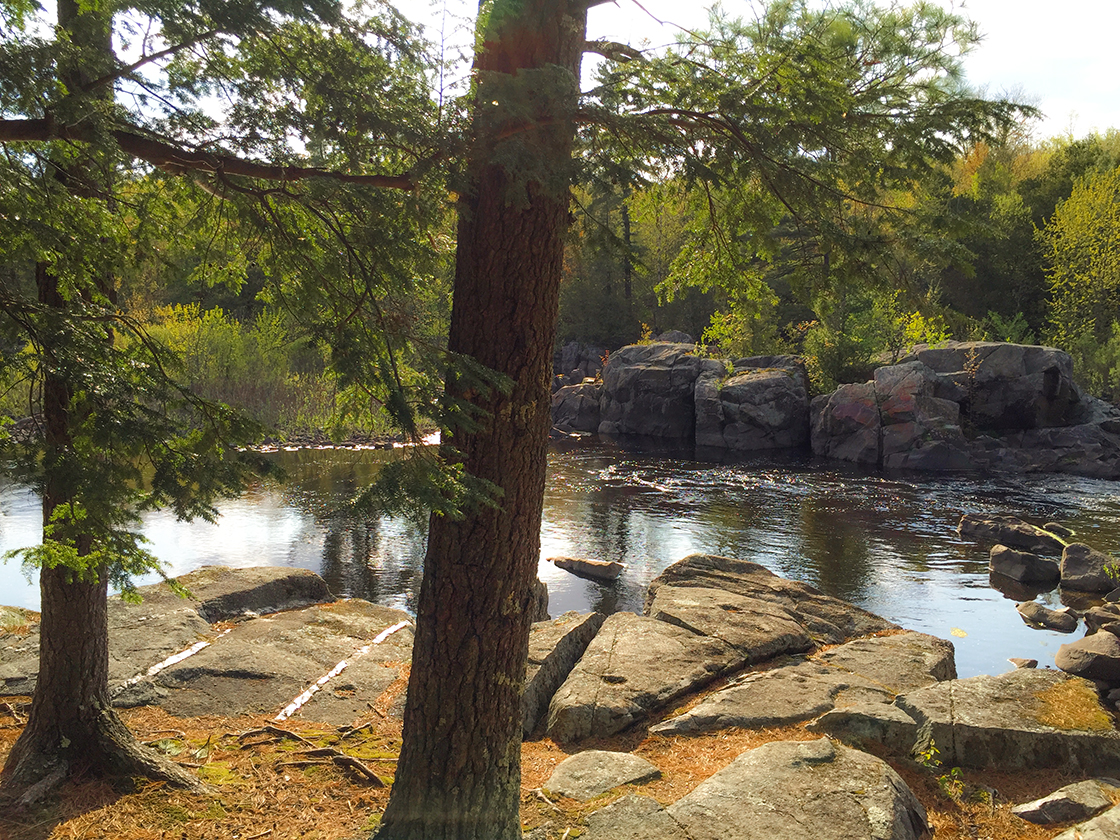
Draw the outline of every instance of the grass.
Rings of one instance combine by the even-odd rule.
[[[400,721],[379,708],[349,731],[310,722],[287,721],[282,727],[295,738],[264,729],[273,723],[263,716],[175,718],[155,707],[122,711],[124,720],[143,741],[153,742],[176,760],[191,764],[215,788],[215,795],[195,795],[140,781],[129,791],[101,781],[69,782],[56,799],[34,809],[0,814],[0,840],[350,840],[369,837],[385,807],[400,745]],[[578,747],[632,751],[661,768],[661,778],[642,785],[624,786],[586,804],[550,795],[544,789],[552,770],[574,750],[542,737],[525,743],[522,754],[521,820],[526,830],[546,825],[551,837],[577,837],[585,815],[633,791],[670,805],[745,751],[772,740],[816,738],[801,726],[772,730],[750,731],[737,730],[693,736],[652,736],[640,729]],[[938,840],[1049,840],[1059,829],[1031,825],[1009,814],[1010,804],[1036,798],[1076,779],[1052,770],[1011,774],[995,771],[963,771],[960,796],[947,795],[935,773],[915,763],[890,760],[925,806]],[[11,701],[0,705],[0,761],[6,755],[23,725],[24,704]],[[327,750],[355,758],[387,784],[380,788],[356,770],[307,753]],[[987,791],[997,791],[994,808]]]

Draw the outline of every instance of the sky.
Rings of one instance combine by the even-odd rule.
[[[964,62],[968,82],[993,97],[1007,95],[1042,109],[1044,117],[1034,128],[1035,139],[1071,134],[1074,138],[1120,126],[1120,60],[1116,40],[1120,27],[1120,0],[958,0],[955,8],[978,24],[984,40]],[[590,9],[588,36],[637,44],[647,38],[652,46],[672,42],[676,28],[659,20],[690,28],[704,24],[706,3],[693,0],[616,0]],[[451,34],[459,21],[460,32],[478,4],[469,0],[395,0],[395,4],[408,18],[431,26],[428,36],[439,41],[440,24]],[[731,15],[752,16],[750,0],[724,0],[723,7]],[[948,8],[952,0],[940,0]]]

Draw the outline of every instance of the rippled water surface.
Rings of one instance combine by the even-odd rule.
[[[1120,551],[1120,483],[1060,476],[990,478],[881,475],[801,458],[762,457],[731,464],[705,462],[606,443],[585,441],[560,444],[552,449],[541,539],[543,557],[566,555],[626,562],[622,579],[610,586],[580,580],[542,561],[539,576],[548,583],[552,615],[568,610],[640,611],[647,584],[669,564],[692,552],[715,553],[757,561],[780,575],[801,580],[909,627],[954,640],[960,675],[1006,671],[1008,656],[1032,657],[1051,665],[1058,646],[1070,636],[1027,628],[1014,610],[1014,600],[989,586],[986,546],[960,539],[954,530],[962,513],[1011,513],[1039,522],[1057,520],[1077,530],[1079,539],[1105,551]],[[218,524],[180,523],[164,513],[147,516],[143,529],[173,575],[207,564],[296,566],[321,572],[335,592],[412,610],[418,588],[426,527],[405,520],[348,516],[338,512],[338,503],[363,484],[387,453],[337,450],[307,450],[278,454],[290,476],[286,485],[262,484],[224,506]],[[35,499],[24,490],[0,486],[0,550],[37,541],[40,519]],[[16,563],[0,567],[0,603],[37,607],[38,589],[24,579]],[[1058,607],[1058,593],[1043,593],[1039,600]],[[1024,599],[1034,593],[1008,593]]]

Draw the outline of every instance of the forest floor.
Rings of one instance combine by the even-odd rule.
[[[341,730],[321,724],[287,721],[281,729],[265,716],[174,718],[156,707],[122,711],[122,716],[139,738],[193,768],[213,787],[213,795],[192,794],[137,780],[128,790],[102,781],[68,782],[54,799],[28,809],[0,812],[0,840],[99,840],[354,840],[370,836],[385,806],[400,744],[400,722],[377,707],[357,727]],[[800,726],[779,730],[735,731],[688,737],[663,737],[636,731],[578,747],[630,751],[647,759],[663,770],[659,781],[619,788],[585,804],[551,795],[542,790],[553,769],[569,753],[547,738],[527,741],[523,747],[521,818],[526,830],[548,824],[551,837],[578,838],[583,817],[627,793],[638,792],[668,804],[682,797],[745,750],[773,740],[815,738]],[[1010,814],[1010,805],[1040,797],[1073,780],[1054,771],[1008,774],[991,771],[955,771],[892,760],[893,765],[926,807],[937,840],[1050,840],[1058,829],[1034,826]],[[27,699],[12,698],[0,704],[0,764],[22,728]]]

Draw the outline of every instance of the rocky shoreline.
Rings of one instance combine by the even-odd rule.
[[[1028,668],[958,680],[951,642],[901,628],[873,614],[744,560],[692,554],[666,569],[651,585],[643,614],[567,615],[533,625],[523,712],[526,737],[550,737],[571,753],[544,787],[554,794],[589,800],[625,784],[634,792],[588,815],[586,838],[766,838],[816,833],[821,837],[920,838],[929,830],[922,806],[883,757],[951,767],[1053,768],[1081,785],[1041,803],[1021,803],[1023,818],[1062,825],[1087,820],[1080,836],[1114,837],[1120,814],[1112,805],[1120,783],[1120,735],[1115,714],[1120,675]],[[117,706],[157,705],[176,715],[260,713],[345,726],[353,723],[397,683],[411,657],[412,628],[408,614],[356,600],[335,600],[319,577],[308,571],[276,568],[229,569],[210,567],[183,576],[193,598],[180,601],[162,586],[146,587],[137,606],[113,598],[110,609],[111,682]],[[682,799],[666,805],[640,795],[640,784],[660,771],[632,755],[581,748],[609,735],[636,729],[670,739],[731,729],[766,729],[802,721],[820,740],[775,743],[747,751]],[[0,637],[0,696],[24,696],[33,691],[38,638],[34,616],[22,611],[23,622],[6,619]],[[1080,613],[1093,631],[1082,640],[1115,639],[1120,620],[1088,619],[1100,604]],[[1014,523],[999,522],[1001,539],[1018,532]],[[1120,664],[1120,652],[1093,654]],[[546,827],[533,837],[550,838]]]
[[[1120,409],[1082,392],[1075,382],[1070,355],[1054,348],[989,342],[956,342],[914,347],[910,354],[875,370],[872,381],[841,385],[836,391],[811,397],[804,362],[795,356],[765,356],[732,360],[706,357],[694,344],[658,342],[625,347],[610,354],[601,370],[589,377],[590,363],[554,377],[553,422],[557,434],[588,434],[652,438],[710,453],[809,448],[818,457],[894,470],[1067,473],[1110,479],[1120,479]]]

